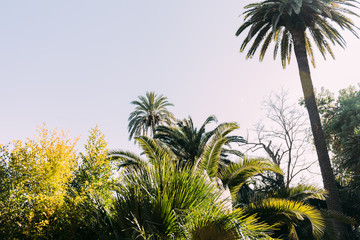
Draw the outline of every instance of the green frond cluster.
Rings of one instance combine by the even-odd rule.
[[[189,163],[194,164],[201,155],[207,143],[214,133],[213,131],[207,132],[205,127],[210,123],[218,121],[215,116],[209,116],[198,130],[194,125],[191,117],[182,121],[177,122],[176,126],[160,126],[156,128],[156,132],[154,138],[159,140],[169,147],[180,160],[185,164]]]
[[[240,239],[244,236],[248,239],[271,239],[268,234],[272,229],[268,224],[258,222],[253,216],[247,216],[241,210],[226,211],[223,202],[219,200],[220,193],[216,188],[201,171],[192,171],[189,165],[179,169],[177,164],[166,156],[162,162],[153,162],[146,165],[140,170],[134,169],[123,175],[121,182],[116,190],[117,195],[114,207],[115,212],[112,222],[114,228],[122,230],[118,232],[120,239],[209,239],[205,236],[212,236],[212,239]],[[143,145],[143,148],[151,148],[155,147],[150,145]]]
[[[209,143],[206,145],[204,150],[202,154],[195,164],[196,168],[199,163],[202,169],[206,170],[206,171],[210,177],[215,177],[218,175],[221,156],[221,154],[225,144],[228,142],[228,138],[225,137],[238,128],[237,123],[225,123],[218,126],[213,132],[213,136]]]
[[[246,58],[252,58],[259,47],[261,47],[259,58],[262,61],[271,42],[275,43],[274,51],[273,55],[275,60],[280,48],[280,57],[282,65],[285,68],[288,63],[289,65],[294,42],[295,32],[300,32],[305,35],[305,44],[307,53],[314,67],[315,63],[312,42],[316,45],[323,57],[328,53],[334,58],[333,52],[330,46],[337,44],[344,48],[346,43],[340,33],[334,25],[350,31],[357,37],[356,28],[353,22],[347,15],[358,17],[360,16],[347,8],[350,7],[357,7],[357,2],[353,0],[331,0],[327,1],[315,0],[267,0],[260,3],[249,4],[245,8],[245,21],[236,32],[237,37],[247,29],[249,30],[240,48],[241,52],[245,50],[248,45],[252,41],[251,45],[247,53]]]
[[[204,122],[199,129],[195,127],[191,118],[191,117],[178,122],[175,126],[160,126],[156,128],[154,138],[165,144],[178,158],[182,165],[189,164],[198,166],[204,157],[205,159],[205,154],[209,157],[220,156],[220,161],[216,166],[220,168],[224,167],[229,161],[230,163],[229,156],[242,156],[242,152],[231,148],[231,144],[237,144],[246,142],[241,136],[234,135],[230,135],[234,130],[238,129],[237,123],[222,123],[212,130],[208,131],[206,129],[207,125],[213,122],[217,122],[215,116],[209,116]]]

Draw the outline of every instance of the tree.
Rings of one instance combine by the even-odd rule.
[[[147,92],[145,96],[138,96],[139,100],[133,101],[130,103],[136,106],[134,111],[130,113],[130,115],[128,119],[129,123],[128,124],[129,140],[135,136],[148,135],[149,129],[151,130],[150,134],[153,135],[155,127],[163,123],[171,124],[174,119],[173,114],[167,110],[167,106],[173,106],[173,104],[169,103],[166,97],[162,95],[158,95],[154,92]]]
[[[304,116],[304,112],[302,112],[296,104],[290,105],[288,102],[288,93],[283,91],[279,93],[272,94],[264,101],[263,106],[266,112],[266,117],[257,125],[255,130],[257,135],[256,140],[248,142],[244,145],[245,147],[250,146],[248,150],[255,151],[261,150],[265,151],[269,158],[277,165],[282,168],[284,175],[278,174],[273,178],[268,178],[276,181],[271,184],[273,185],[289,187],[291,183],[297,177],[304,171],[309,171],[309,169],[316,161],[311,162],[306,158],[305,153],[311,148],[309,138],[309,126],[305,123],[309,120]]]
[[[337,99],[330,91],[323,88],[317,96],[317,100],[322,118],[326,139],[329,147],[332,153],[332,161],[340,190],[340,196],[344,212],[349,216],[353,217],[358,223],[360,220],[360,188],[360,136],[358,131],[360,124],[360,91],[351,86],[347,88],[340,90]],[[360,234],[353,230],[353,234]]]
[[[240,51],[244,51],[249,42],[254,39],[246,57],[251,59],[262,42],[260,53],[260,60],[262,60],[271,41],[275,40],[274,57],[276,57],[279,47],[282,65],[285,69],[286,64],[290,62],[291,53],[293,47],[298,65],[301,83],[304,95],[305,103],[309,116],[319,163],[325,188],[329,193],[327,200],[328,208],[337,211],[341,211],[341,207],[334,177],[332,170],[319,115],[315,99],[307,55],[311,58],[312,65],[315,65],[311,42],[309,36],[311,35],[313,41],[324,57],[327,51],[334,58],[329,42],[345,47],[345,41],[338,31],[330,22],[334,23],[343,29],[349,30],[356,36],[354,23],[345,15],[358,16],[358,15],[345,7],[352,6],[355,2],[350,0],[344,1],[331,0],[327,1],[313,0],[314,1],[291,0],[287,1],[275,0],[269,0],[259,3],[246,5],[245,20],[236,33],[238,37],[245,29],[250,28],[248,33],[241,46]]]
[[[238,128],[236,123],[224,123],[220,124],[212,130],[206,132],[206,126],[211,123],[216,121],[216,116],[209,116],[198,130],[194,125],[191,117],[182,121],[178,121],[176,125],[172,126],[160,126],[156,128],[156,132],[154,138],[159,140],[167,145],[174,153],[183,164],[189,163],[193,165],[202,155],[210,141],[220,129],[223,129],[231,126],[232,127],[230,131],[226,133],[226,147],[224,146],[221,150],[221,160],[220,164],[222,165],[230,163],[229,159],[227,158],[229,154],[240,156],[242,156],[241,152],[231,148],[231,143],[242,143],[246,141],[240,136],[233,135],[229,136],[232,131]]]
[[[15,141],[10,149],[2,148],[0,155],[2,157],[1,166],[2,172],[0,182],[3,187],[0,193],[0,239],[52,239],[59,223],[66,217],[66,198],[69,182],[71,181],[73,172],[77,166],[77,158],[75,150],[75,141],[68,139],[66,133],[59,131],[50,131],[44,127],[38,129],[38,137],[34,139],[29,139],[25,142],[19,141]]]
[[[58,227],[58,238],[67,239],[67,238],[86,239],[111,239],[111,236],[114,231],[109,220],[112,205],[115,186],[116,182],[114,176],[112,162],[107,159],[108,153],[107,144],[103,135],[97,126],[91,130],[85,148],[85,153],[80,153],[80,160],[79,165],[73,174],[73,178],[69,185],[66,210],[68,216],[67,221]]]
[[[360,174],[360,136],[358,130],[360,126],[360,91],[351,86],[339,91],[339,95],[336,100],[333,94],[327,90],[323,89],[321,91],[317,96],[317,100],[320,105],[325,134],[331,151],[334,154],[333,161],[339,169],[338,173],[343,172],[341,173],[351,172],[355,174]]]
[[[143,136],[136,139],[148,159],[142,159],[134,154],[117,152],[117,161],[128,163],[123,166],[122,180],[118,186],[116,200],[114,206],[113,224],[119,231],[120,239],[213,239],[217,240],[228,239],[271,239],[267,234],[273,229],[266,224],[261,224],[252,216],[245,216],[243,209],[232,210],[226,209],[224,200],[220,199],[221,192],[204,174],[203,170],[198,171],[189,165],[180,168],[175,160],[176,156],[168,149],[164,148],[152,139]],[[139,164],[127,164],[131,162]]]
[[[0,145],[0,239],[110,239],[113,233],[109,219],[113,196],[114,183],[111,163],[107,158],[106,143],[103,136],[97,127],[91,130],[89,138],[85,148],[85,154],[78,155],[75,149],[76,140],[70,140],[65,132],[55,130],[51,131],[44,126],[39,128],[37,137],[23,141],[16,141],[8,146]]]

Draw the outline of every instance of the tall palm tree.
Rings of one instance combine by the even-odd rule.
[[[140,100],[133,101],[130,103],[136,106],[135,111],[131,112],[129,118],[128,117],[129,125],[128,123],[129,140],[136,136],[144,135],[148,135],[149,129],[151,130],[150,134],[152,135],[155,127],[163,123],[170,124],[175,119],[172,113],[167,110],[167,106],[173,106],[173,104],[168,102],[167,98],[162,95],[158,95],[154,92],[147,92],[145,96],[139,96],[138,99]]]
[[[359,16],[347,8],[348,6],[353,7],[356,2],[351,0],[267,0],[260,3],[250,4],[246,6],[245,17],[245,22],[241,25],[236,34],[238,36],[246,29],[250,28],[248,33],[241,46],[240,51],[244,50],[252,39],[254,40],[247,54],[247,58],[253,57],[257,49],[261,46],[260,53],[260,61],[263,60],[265,54],[271,41],[275,41],[274,58],[275,58],[280,47],[281,62],[284,68],[290,61],[291,53],[293,47],[296,57],[306,106],[310,119],[316,150],[325,188],[329,194],[327,200],[328,208],[337,211],[341,211],[341,207],[338,195],[336,184],[331,166],[318,111],[316,104],[307,56],[309,56],[313,65],[315,66],[312,44],[313,42],[320,51],[324,58],[327,51],[333,58],[334,56],[329,44],[339,45],[345,48],[345,41],[338,31],[331,23],[337,24],[340,28],[349,30],[356,36],[354,23],[345,15]]]

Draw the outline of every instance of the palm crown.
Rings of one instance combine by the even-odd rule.
[[[334,59],[333,53],[328,43],[337,44],[345,48],[345,41],[336,28],[330,23],[334,23],[343,29],[349,29],[356,37],[354,22],[344,15],[359,16],[345,6],[355,7],[356,2],[351,0],[336,0],[332,1],[308,0],[268,0],[261,3],[250,4],[246,6],[245,17],[245,21],[235,34],[238,36],[246,29],[250,27],[249,31],[241,46],[240,51],[244,51],[250,41],[255,38],[247,54],[247,58],[251,58],[262,43],[260,51],[260,60],[263,60],[265,54],[271,41],[275,40],[274,60],[280,47],[281,62],[284,68],[290,61],[294,38],[294,34],[299,31],[304,33],[306,49],[313,65],[315,65],[312,43],[310,40],[310,36],[324,58],[327,51]]]
[[[128,125],[129,139],[133,138],[134,136],[147,135],[150,128],[153,132],[156,126],[164,122],[170,124],[174,119],[173,114],[167,110],[167,106],[173,106],[173,104],[169,103],[166,97],[162,95],[158,95],[154,92],[147,92],[145,96],[138,96],[139,100],[133,101],[132,100],[131,104],[136,105],[135,111],[131,112],[131,113],[128,119],[129,123]]]

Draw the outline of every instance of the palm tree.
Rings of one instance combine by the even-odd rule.
[[[160,126],[156,128],[154,139],[158,139],[163,143],[170,148],[183,164],[189,163],[193,165],[201,156],[205,150],[211,139],[215,138],[217,133],[225,130],[224,135],[226,141],[225,146],[221,150],[220,168],[230,163],[228,156],[233,155],[242,156],[242,152],[231,148],[231,143],[244,143],[245,141],[243,137],[234,135],[231,136],[227,135],[238,128],[237,123],[222,123],[210,131],[206,131],[207,124],[218,121],[215,116],[209,116],[204,122],[198,130],[194,125],[191,117],[178,122],[176,125],[170,126]]]
[[[331,23],[336,24],[343,29],[349,30],[356,36],[354,23],[345,15],[359,16],[345,6],[353,7],[356,2],[351,0],[330,0],[326,1],[318,0],[268,0],[260,3],[250,4],[246,6],[245,17],[245,22],[241,25],[236,34],[238,37],[245,29],[250,28],[248,33],[241,46],[240,51],[244,51],[249,42],[253,39],[254,40],[247,54],[247,58],[251,58],[262,43],[260,51],[260,61],[263,60],[265,54],[271,41],[275,40],[274,57],[275,58],[280,47],[281,62],[284,69],[290,61],[291,53],[293,47],[296,55],[306,107],[308,111],[312,129],[314,140],[325,188],[328,192],[327,204],[329,209],[341,212],[341,207],[335,180],[331,166],[318,111],[315,99],[307,55],[309,56],[313,65],[315,66],[314,58],[310,36],[324,58],[327,51],[333,58],[334,56],[329,44],[337,44],[344,48],[345,41],[338,31]]]
[[[121,180],[116,191],[116,199],[114,205],[114,211],[111,223],[121,239],[213,239],[217,240],[230,239],[272,239],[267,234],[273,230],[269,225],[259,222],[252,216],[246,215],[243,209],[230,210],[224,209],[224,201],[220,199],[220,193],[216,186],[209,181],[202,171],[194,171],[190,165],[180,168],[175,160],[176,156],[168,149],[164,148],[154,140],[145,136],[136,139],[146,155],[146,160],[128,152],[112,152],[112,156],[122,163],[123,171],[121,175]]]
[[[177,124],[173,126],[161,126],[157,127],[155,132],[154,139],[158,139],[169,147],[180,160],[185,163],[189,162],[193,164],[196,160],[202,153],[206,145],[213,134],[212,132],[206,132],[206,126],[211,123],[217,121],[215,116],[209,116],[198,130],[194,125],[191,117],[182,121],[177,122]]]
[[[158,95],[154,92],[147,92],[145,97],[143,96],[138,96],[139,100],[133,101],[130,103],[136,106],[135,111],[131,112],[129,118],[128,117],[129,125],[128,123],[129,140],[135,136],[146,135],[148,134],[149,129],[151,129],[151,136],[155,128],[155,127],[163,123],[170,124],[175,119],[172,113],[167,110],[167,106],[173,106],[173,104],[169,103],[166,97],[162,95]]]

